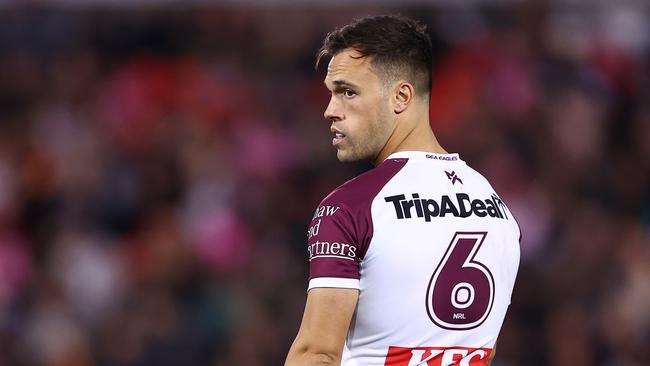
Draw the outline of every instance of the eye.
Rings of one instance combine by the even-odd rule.
[[[345,89],[343,92],[344,96],[348,98],[354,97],[356,94],[353,90],[349,89]]]

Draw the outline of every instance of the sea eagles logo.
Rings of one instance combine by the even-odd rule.
[[[509,219],[506,213],[507,209],[502,200],[495,194],[486,199],[473,199],[464,193],[459,193],[454,196],[442,195],[439,200],[420,198],[418,193],[413,193],[410,200],[403,194],[385,197],[385,202],[392,203],[398,219],[409,219],[413,217],[423,218],[427,223],[434,217],[440,217],[451,216],[465,218],[474,215],[480,217],[485,217],[487,216],[500,219]]]
[[[447,178],[451,180],[453,186],[457,181],[459,182],[462,184],[463,184],[462,180],[456,175],[455,171],[453,171],[449,172],[445,171]]]

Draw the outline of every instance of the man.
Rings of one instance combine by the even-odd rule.
[[[486,365],[489,361],[510,300],[519,261],[519,229],[511,213],[484,177],[466,165],[457,154],[449,154],[439,144],[429,125],[429,100],[431,81],[431,42],[423,26],[399,15],[362,18],[327,35],[316,62],[325,56],[331,56],[325,83],[332,95],[324,117],[331,122],[332,141],[341,162],[370,160],[376,167],[340,186],[324,199],[316,210],[308,232],[308,252],[310,264],[309,289],[301,327],[287,357],[285,366],[306,365],[383,366]]]

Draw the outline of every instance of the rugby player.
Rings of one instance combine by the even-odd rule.
[[[286,359],[285,366],[332,365],[357,366],[380,366],[488,365],[510,301],[519,262],[520,230],[510,211],[485,178],[466,164],[458,154],[445,151],[436,139],[428,121],[432,59],[431,41],[421,23],[401,16],[388,15],[362,18],[328,34],[317,58],[331,57],[324,83],[332,94],[324,115],[329,122],[338,159],[342,162],[369,160],[376,167],[336,188],[317,207],[307,233],[310,274],[306,304],[300,329]]]

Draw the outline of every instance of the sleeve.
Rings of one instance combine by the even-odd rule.
[[[309,280],[309,289],[319,287],[353,288],[360,289],[360,269],[373,237],[373,226],[371,208],[373,200],[385,185],[389,181],[404,167],[409,159],[392,159],[386,161],[379,166],[341,185],[323,200],[314,213],[308,232],[308,252],[310,273]]]
[[[308,230],[308,234],[309,282],[309,289],[320,287],[352,288],[359,289],[360,269],[360,244],[356,230],[359,226],[355,222],[355,216],[343,205],[333,199],[326,200],[315,210],[314,215]]]

